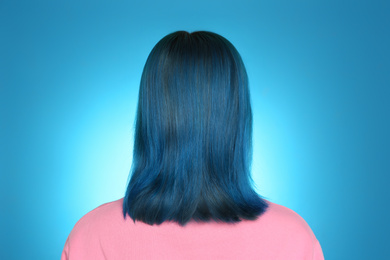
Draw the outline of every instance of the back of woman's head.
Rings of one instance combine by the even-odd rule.
[[[137,112],[131,178],[127,188],[123,203],[123,215],[150,224],[160,224],[165,221],[174,221],[183,226],[189,221],[204,222],[211,221],[233,223],[238,222],[242,219],[255,220],[265,211],[268,205],[252,188],[253,182],[250,172],[252,157],[252,115],[247,73],[239,53],[229,41],[220,35],[206,31],[198,31],[191,33],[184,31],[177,31],[166,36],[158,42],[152,50],[146,62],[141,79]]]

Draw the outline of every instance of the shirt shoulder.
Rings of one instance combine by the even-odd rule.
[[[78,220],[72,230],[70,235],[74,235],[79,232],[88,232],[92,233],[99,230],[107,224],[107,219],[110,223],[115,219],[119,219],[121,215],[120,215],[122,204],[123,198],[111,202],[105,203],[95,208],[87,213]]]
[[[66,240],[62,254],[61,260],[76,259],[84,259],[86,260],[93,259],[97,260],[104,259],[104,254],[102,246],[101,235],[110,225],[118,226],[114,224],[121,220],[121,210],[123,198],[111,202],[105,203],[88,212],[77,221]]]
[[[309,238],[314,239],[315,238],[314,234],[312,230],[304,218],[297,213],[293,210],[285,206],[268,201],[267,201],[269,205],[268,209],[264,215],[263,220],[268,222],[273,225],[278,226],[286,232],[288,233],[290,232],[292,233],[305,235]]]
[[[279,204],[268,201],[269,206],[266,212],[259,220],[259,226],[261,226],[261,230],[266,233],[265,235],[268,239],[277,241],[278,248],[280,249],[280,254],[285,254],[286,256],[290,255],[290,259],[301,259],[320,260],[324,259],[321,247],[313,231],[304,218],[296,212],[289,208]],[[280,259],[284,259],[281,255]]]

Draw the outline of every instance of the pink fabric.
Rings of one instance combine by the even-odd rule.
[[[61,260],[100,260],[159,259],[163,260],[190,259],[260,259],[265,260],[269,259],[276,260],[282,259],[295,260],[323,260],[324,256],[320,245],[311,229],[302,217],[290,209],[268,201],[270,205],[267,212],[254,221],[244,220],[233,226],[225,223],[202,223],[190,222],[184,228],[173,222],[165,222],[160,225],[149,225],[138,221],[134,224],[133,220],[128,215],[124,221],[122,213],[122,206],[123,198],[104,204],[87,213],[77,222],[66,240],[62,255]]]

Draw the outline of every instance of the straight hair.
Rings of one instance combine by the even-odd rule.
[[[251,188],[254,184],[250,174],[252,159],[252,114],[247,74],[242,58],[234,46],[225,38],[215,33],[207,31],[196,31],[191,33],[184,31],[176,31],[165,36],[154,46],[147,59],[141,77],[135,127],[133,157],[130,173],[131,177],[127,187],[123,202],[123,218],[128,214],[134,221],[138,220],[151,225],[173,221],[184,227],[189,221],[204,222],[214,221],[235,224],[243,219],[254,220],[267,210],[268,203]]]

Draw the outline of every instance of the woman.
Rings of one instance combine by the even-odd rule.
[[[239,53],[227,39],[215,33],[204,31],[193,32],[177,31],[162,38],[152,50],[146,62],[141,79],[137,112],[133,158],[130,180],[124,198],[99,206],[85,215],[77,222],[66,241],[61,260],[144,259],[258,259],[318,260],[323,259],[321,246],[307,223],[294,211],[264,199],[253,190],[250,169],[252,157],[252,115],[247,73]]]

